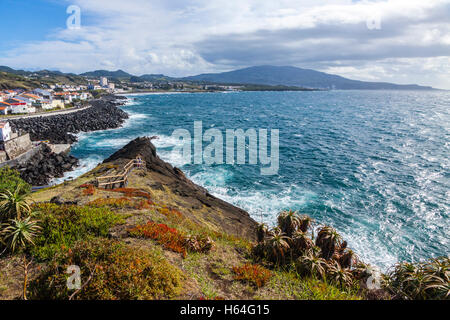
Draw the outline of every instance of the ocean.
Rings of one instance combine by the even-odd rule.
[[[130,95],[123,109],[131,115],[122,128],[111,130],[79,134],[79,142],[72,147],[72,154],[81,159],[81,166],[64,177],[75,177],[91,169],[108,156],[138,136],[159,136],[154,142],[161,158],[182,169],[188,177],[218,197],[248,211],[255,220],[273,225],[279,212],[289,208],[314,217],[317,224],[327,224],[335,227],[361,259],[385,270],[397,261],[417,261],[450,253],[449,211],[450,187],[450,92],[376,91],[320,91],[316,92],[239,92]],[[225,133],[226,129],[279,129],[279,174],[268,176],[261,175],[260,165],[200,164],[185,164],[180,154],[173,152],[173,148],[181,142],[171,135],[175,129],[188,129],[193,135],[194,121],[202,121],[204,130],[214,127]]]

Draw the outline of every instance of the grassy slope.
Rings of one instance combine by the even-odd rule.
[[[182,290],[176,299],[326,299],[361,299],[356,293],[346,292],[320,281],[311,279],[301,279],[294,273],[281,270],[272,270],[272,277],[264,287],[258,288],[250,284],[234,280],[232,268],[247,263],[254,263],[249,253],[252,244],[246,239],[242,239],[226,234],[215,225],[207,221],[204,216],[211,208],[187,208],[180,197],[174,194],[170,190],[151,187],[151,180],[150,173],[135,170],[130,177],[128,187],[138,189],[150,193],[154,204],[149,208],[141,210],[137,209],[117,208],[112,210],[123,217],[124,222],[110,229],[110,236],[131,247],[147,249],[153,251],[162,252],[164,257],[169,263],[182,271],[185,277]],[[180,231],[192,235],[207,234],[215,241],[215,248],[208,254],[189,252],[184,259],[181,254],[173,252],[162,247],[153,240],[131,237],[127,231],[131,228],[149,221],[163,223]],[[105,170],[105,165],[102,165],[78,179],[33,194],[33,202],[45,202],[56,196],[63,196],[66,201],[78,201],[78,205],[84,205],[96,199],[117,198],[123,196],[116,192],[97,190],[95,194],[90,196],[84,195],[80,185],[90,182],[95,176],[95,172],[100,169]],[[0,299],[10,299],[20,295],[22,276],[17,267],[20,262],[16,258],[0,258]],[[166,214],[163,208],[171,208],[183,213],[182,217]],[[39,265],[35,263],[32,267],[31,277],[35,276],[44,264]]]
[[[27,78],[23,76],[5,72],[0,72],[0,90],[5,89],[12,89],[21,88],[26,90],[30,90],[36,88],[40,88],[42,84],[53,85],[59,83],[59,84],[76,85],[86,84],[86,80],[83,78],[78,76],[58,75],[51,75],[48,77],[43,76],[39,76],[35,78]]]

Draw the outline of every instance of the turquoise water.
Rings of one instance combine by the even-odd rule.
[[[274,223],[278,211],[291,208],[313,216],[317,222],[329,224],[335,227],[363,259],[384,269],[399,260],[412,261],[450,253],[449,214],[450,182],[449,159],[450,94],[445,92],[347,91],[324,92],[262,92],[175,94],[161,94],[129,96],[130,102],[122,108],[132,115],[124,127],[119,129],[81,134],[79,143],[71,151],[84,165],[70,175],[74,176],[88,170],[135,137],[156,135],[160,137],[155,143],[162,158],[183,169],[192,180],[208,189],[215,195],[247,210],[256,220]],[[273,176],[262,176],[258,165],[183,165],[181,156],[171,152],[177,140],[171,137],[173,130],[183,128],[193,132],[193,122],[202,120],[204,128],[231,129],[267,128],[280,130],[280,174]]]

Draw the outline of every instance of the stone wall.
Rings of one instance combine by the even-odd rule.
[[[4,143],[4,148],[9,160],[11,160],[19,156],[32,149],[32,145],[29,134],[26,134],[21,136],[14,139],[9,140]]]
[[[0,151],[0,163],[4,162],[8,159],[7,158],[6,152],[2,151]]]

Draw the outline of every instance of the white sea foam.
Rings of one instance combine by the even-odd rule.
[[[67,172],[65,172],[64,176],[60,178],[53,179],[50,184],[55,185],[60,184],[69,179],[74,179],[88,172],[93,169],[100,163],[104,160],[101,156],[92,156],[92,157],[81,159],[80,162],[79,166],[75,168],[75,170]]]

